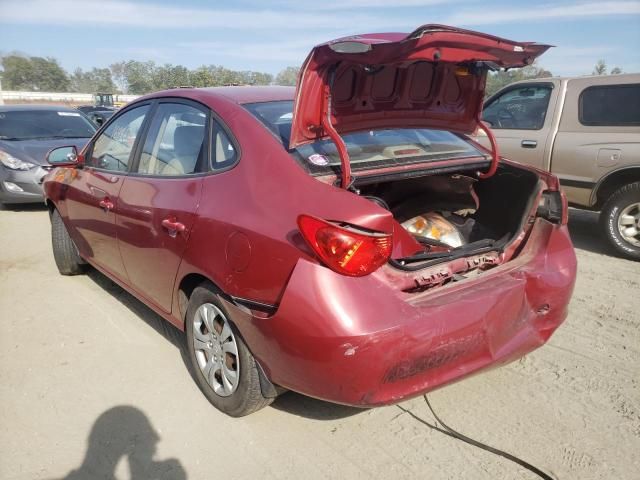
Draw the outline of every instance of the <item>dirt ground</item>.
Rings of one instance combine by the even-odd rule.
[[[76,478],[164,479],[344,478],[517,479],[538,477],[506,460],[428,429],[395,406],[368,410],[337,406],[288,392],[265,410],[239,420],[226,417],[208,404],[187,373],[177,337],[158,316],[96,271],[77,277],[58,276],[51,253],[47,211],[34,207],[0,213],[0,479],[58,479],[83,466]],[[560,479],[640,479],[640,264],[613,257],[598,234],[595,214],[573,211],[570,224],[579,259],[579,275],[569,317],[547,345],[517,362],[434,392],[428,397],[443,420],[466,435],[516,454]],[[422,399],[403,402],[401,406],[432,420]],[[123,439],[133,434],[134,444]]]

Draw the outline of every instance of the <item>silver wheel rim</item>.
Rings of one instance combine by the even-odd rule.
[[[193,342],[196,360],[203,375],[216,394],[226,397],[232,394],[237,388],[240,374],[240,368],[237,343],[227,318],[219,308],[210,303],[205,303],[199,307],[193,320]]]
[[[618,229],[620,234],[625,241],[635,246],[640,246],[640,202],[634,203],[624,208],[618,217]]]

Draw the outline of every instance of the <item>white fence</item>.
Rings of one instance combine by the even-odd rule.
[[[38,92],[16,91],[8,91],[4,90],[0,92],[0,104],[5,102],[14,104],[22,102],[29,103],[35,103],[39,102],[48,103],[53,103],[57,102],[78,104],[83,103],[89,104],[93,102],[93,94],[75,93],[53,92]],[[136,95],[114,95],[114,101],[129,102],[139,97]]]

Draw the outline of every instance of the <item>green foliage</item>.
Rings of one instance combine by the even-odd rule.
[[[607,73],[607,68],[606,63],[605,61],[601,59],[596,64],[592,73],[594,75],[606,75]]]
[[[2,66],[4,70],[3,77],[3,88],[10,90],[43,91],[63,92],[69,90],[70,86],[70,79],[54,58],[28,57],[14,54],[2,57]]]
[[[284,70],[280,71],[276,77],[275,82],[278,85],[292,86],[296,85],[298,73],[299,73],[299,67],[288,66]]]
[[[592,75],[607,75],[607,66],[605,61],[601,59],[595,65],[593,70]],[[619,67],[614,67],[610,72],[611,75],[621,74],[623,70]]]
[[[274,79],[271,74],[251,71],[234,71],[221,66],[212,65],[199,67],[191,71],[184,66],[168,64],[157,65],[153,62],[143,62],[131,60],[124,62],[119,62],[110,66],[112,77],[120,89],[126,93],[137,94],[183,86],[204,87],[230,85],[270,85]]]
[[[535,64],[523,68],[504,71],[492,72],[488,74],[485,95],[488,97],[492,95],[507,85],[517,81],[541,78],[547,78],[552,76],[551,72],[541,67],[539,67]]]
[[[78,67],[70,77],[71,87],[71,91],[85,93],[98,93],[96,92],[113,93],[117,90],[112,78],[111,71],[107,68],[93,68],[92,70],[84,72],[84,71]]]

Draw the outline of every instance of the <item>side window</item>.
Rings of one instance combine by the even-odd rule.
[[[212,148],[213,152],[212,161],[212,170],[218,170],[231,166],[235,163],[237,156],[236,150],[228,135],[218,122],[214,122],[212,137]]]
[[[137,171],[142,174],[171,176],[186,175],[201,172],[205,169],[207,153],[205,138],[207,127],[207,114],[201,110],[189,105],[177,103],[160,103],[157,109],[150,126],[143,149]]]
[[[123,172],[127,171],[133,147],[145,117],[149,109],[149,105],[144,105],[128,111],[116,119],[95,141],[92,149],[91,156],[86,162],[87,166],[115,171],[119,171]]]
[[[593,86],[585,89],[579,97],[579,117],[580,123],[586,126],[640,126],[640,84],[626,84],[622,85]]]
[[[550,86],[521,86],[507,91],[487,105],[483,113],[483,120],[489,122],[494,129],[515,129],[538,130],[542,128],[544,124],[550,96],[552,90]]]

